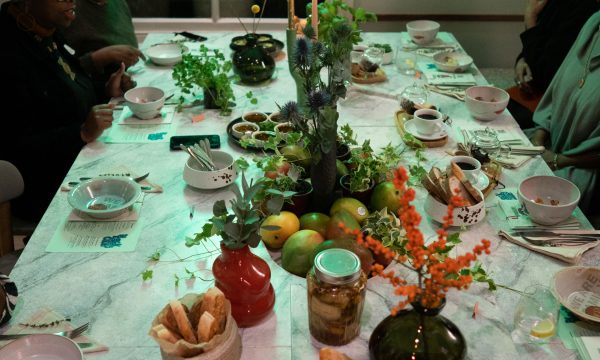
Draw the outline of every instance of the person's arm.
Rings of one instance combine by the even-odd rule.
[[[138,49],[132,46],[126,45],[113,45],[104,47],[93,52],[90,55],[91,60],[97,69],[104,69],[107,65],[125,63],[126,67],[131,66],[138,62],[139,58],[146,59],[144,54]]]
[[[545,146],[546,142],[549,137],[549,132],[545,129],[541,128],[537,128],[532,135],[531,134],[530,140],[534,146]]]
[[[600,155],[596,152],[592,152],[576,155],[570,155],[558,154],[553,152],[549,150],[547,150],[541,155],[544,160],[552,170],[558,170],[567,167],[573,167],[586,169],[595,168],[600,168]]]
[[[538,21],[538,16],[545,6],[548,0],[528,0],[526,6],[524,14],[524,18],[525,28],[527,30],[537,25]]]
[[[17,298],[18,292],[16,285],[4,274],[0,273],[0,326],[6,323],[10,320],[12,313],[16,305]]]

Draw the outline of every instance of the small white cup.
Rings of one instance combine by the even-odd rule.
[[[415,111],[413,117],[417,131],[424,135],[432,135],[440,130],[443,117],[439,111],[431,109],[420,109]]]
[[[472,157],[468,156],[456,156],[451,158],[451,163],[454,163],[461,168],[461,169],[470,182],[474,185],[478,183],[480,175],[481,169],[481,163],[476,159]]]

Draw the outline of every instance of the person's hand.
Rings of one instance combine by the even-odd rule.
[[[539,14],[545,6],[548,0],[527,0],[527,3],[525,11],[524,16],[525,25],[526,29],[536,26],[537,20]]]
[[[520,57],[515,66],[515,80],[518,86],[521,87],[533,79],[531,70],[524,57]]]
[[[132,66],[138,62],[139,58],[146,59],[143,53],[137,48],[127,45],[111,45],[92,52],[92,60],[97,68],[103,68],[108,65],[113,64],[125,63],[126,67]]]
[[[129,75],[125,74],[125,64],[121,62],[121,67],[115,72],[111,75],[105,85],[106,94],[111,97],[118,97],[123,95],[125,91],[135,86],[135,82],[132,81]]]
[[[101,104],[93,107],[89,113],[84,123],[81,128],[81,137],[84,142],[88,143],[93,141],[99,137],[105,129],[112,126],[114,104]]]

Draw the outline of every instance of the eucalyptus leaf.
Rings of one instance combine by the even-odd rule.
[[[217,200],[213,205],[213,215],[218,217],[227,214],[227,208],[224,200]]]

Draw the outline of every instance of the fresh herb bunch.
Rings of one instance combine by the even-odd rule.
[[[385,54],[386,53],[391,53],[392,51],[392,49],[390,45],[388,44],[380,44],[376,43],[378,44],[373,44],[373,47],[379,48],[383,50]]]
[[[318,4],[318,14],[319,18],[318,29],[319,38],[326,42],[330,42],[332,40],[334,29],[342,23],[350,26],[352,30],[350,41],[354,44],[358,44],[361,40],[359,27],[361,23],[366,22],[377,21],[377,16],[372,12],[367,11],[361,7],[353,8],[342,0],[335,0],[327,1]],[[312,2],[307,3],[307,14],[312,14]]]
[[[359,144],[356,140],[356,135],[355,135],[353,130],[350,126],[349,124],[346,124],[341,127],[339,132],[338,135],[338,141],[341,143],[349,146],[353,145],[355,146]]]
[[[336,108],[338,100],[346,95],[346,85],[351,79],[349,54],[352,48],[351,36],[353,32],[352,28],[346,23],[340,22],[331,29],[331,42],[313,41],[314,32],[311,26],[307,25],[304,29],[304,37],[298,38],[296,44],[291,61],[294,70],[301,78],[304,91],[307,99],[305,104],[299,104],[295,102],[289,102],[280,108],[283,119],[291,122],[295,129],[300,132],[308,142],[313,163],[319,162],[321,153],[329,153],[332,149],[335,150],[335,143],[337,136],[337,120],[339,115]],[[322,68],[326,70],[327,78],[325,82],[320,77]]]
[[[235,195],[234,199],[230,200],[231,214],[228,210],[224,200],[220,200],[214,203],[213,208],[213,217],[203,227],[201,232],[196,234],[194,238],[186,242],[187,246],[198,245],[203,241],[214,235],[220,236],[222,240],[222,244],[226,247],[233,250],[242,248],[247,245],[251,247],[256,247],[259,243],[261,239],[259,232],[261,224],[265,217],[271,214],[278,214],[283,204],[283,199],[277,196],[273,197],[266,202],[266,214],[261,211],[261,203],[254,201],[256,194],[265,189],[265,183],[260,178],[255,184],[251,181],[249,185],[243,173],[242,174],[242,186],[241,190],[237,185],[232,186],[232,191]],[[277,228],[271,230],[278,230]]]
[[[174,67],[172,76],[177,86],[181,88],[182,93],[196,95],[196,90],[201,89],[213,99],[215,104],[221,109],[221,115],[227,115],[231,113],[230,102],[235,100],[235,96],[231,84],[234,77],[230,77],[230,73],[232,69],[232,62],[226,59],[223,53],[217,49],[208,49],[204,44],[200,44],[199,55],[185,54],[182,57],[182,61]],[[180,107],[184,101],[183,95],[179,100]]]
[[[349,169],[352,169],[349,174],[349,188],[351,192],[363,191],[367,190],[373,181],[378,182],[383,181],[392,176],[392,170],[396,168],[401,160],[404,149],[398,146],[395,147],[390,144],[383,148],[380,153],[376,154],[370,144],[370,140],[365,140],[361,147],[354,148],[351,152],[351,158],[347,161]]]

